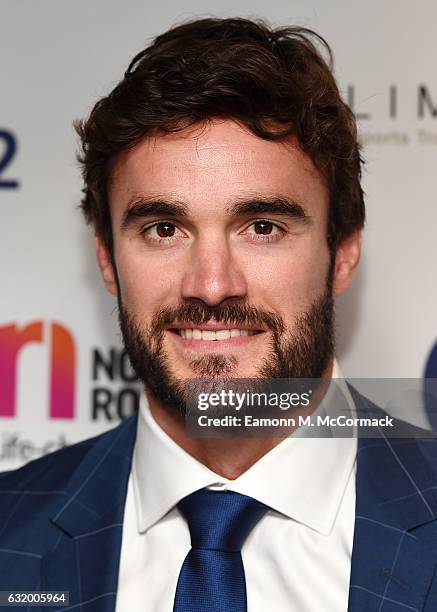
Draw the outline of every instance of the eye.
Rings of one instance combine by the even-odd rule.
[[[170,246],[187,237],[173,222],[165,221],[160,221],[152,224],[141,229],[140,232],[145,241],[152,245]]]
[[[252,222],[243,233],[247,235],[251,241],[269,243],[278,241],[288,232],[278,224],[272,221],[260,219]]]
[[[274,231],[274,227],[275,227],[273,223],[268,221],[258,221],[253,224],[253,226],[256,234],[261,235],[270,235]]]
[[[167,237],[171,237],[175,235],[176,228],[173,223],[165,222],[161,222],[155,225],[156,231],[159,237],[163,238]]]

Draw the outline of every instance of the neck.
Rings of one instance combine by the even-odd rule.
[[[146,393],[151,413],[157,423],[169,437],[188,453],[215,473],[231,481],[241,475],[269,451],[283,441],[284,437],[246,437],[224,438],[194,438],[189,436],[186,429],[185,418],[165,407],[146,389]],[[325,379],[332,379],[333,357],[321,377]],[[313,412],[316,406],[314,406],[305,414]],[[295,429],[291,428],[288,433],[292,434]],[[296,414],[304,414],[303,410]]]

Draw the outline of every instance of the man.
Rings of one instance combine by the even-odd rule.
[[[435,610],[437,605],[437,549],[435,443],[406,437],[391,441],[378,429],[372,438],[234,437],[189,437],[185,425],[188,380],[227,379],[334,378],[341,376],[334,358],[333,300],[350,285],[359,260],[364,208],[360,177],[361,162],[353,116],[341,98],[332,74],[317,45],[327,46],[316,34],[301,28],[270,29],[266,24],[239,19],[204,19],[173,28],[135,57],[119,85],[95,106],[88,120],[78,124],[85,184],[83,211],[95,228],[97,258],[106,287],[117,298],[124,343],[145,391],[140,413],[108,433],[32,463],[0,478],[0,581],[2,590],[70,591],[70,609],[87,611],[260,611],[265,609],[307,611]],[[352,389],[348,400],[358,412],[369,403]]]

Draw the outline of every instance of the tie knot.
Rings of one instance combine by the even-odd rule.
[[[192,548],[227,551],[232,552],[240,551],[249,533],[269,508],[265,505],[251,497],[229,491],[217,491],[201,489],[183,498],[178,504],[178,508],[187,521],[190,532]]]

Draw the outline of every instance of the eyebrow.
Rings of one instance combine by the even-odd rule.
[[[169,201],[160,199],[143,197],[130,202],[122,217],[121,230],[126,230],[131,225],[141,219],[158,216],[165,217],[188,217],[188,208],[183,202],[175,201]]]
[[[227,213],[232,216],[238,216],[260,214],[277,214],[289,217],[294,220],[299,220],[308,224],[311,218],[302,204],[290,199],[281,197],[267,198],[262,198],[256,197],[241,201],[236,203],[227,209]]]
[[[291,199],[280,197],[267,198],[261,197],[250,197],[252,198],[242,200],[226,208],[226,213],[232,217],[252,215],[273,214],[286,216],[290,218],[307,224],[312,220],[303,205]],[[153,217],[170,217],[187,218],[189,215],[189,208],[184,202],[175,200],[167,200],[156,198],[141,197],[130,202],[122,217],[121,230],[126,230],[130,226],[141,219]]]

